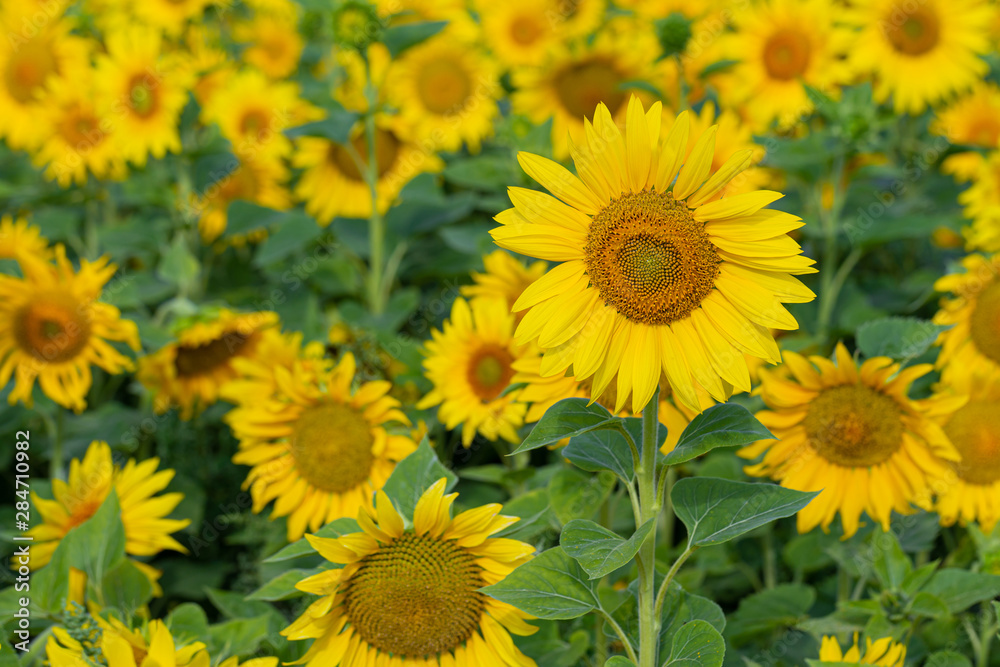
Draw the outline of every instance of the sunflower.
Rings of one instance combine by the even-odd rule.
[[[147,27],[133,26],[109,34],[106,41],[107,55],[100,57],[97,67],[96,84],[105,105],[101,116],[112,119],[119,149],[127,159],[139,166],[145,165],[149,153],[159,160],[168,152],[180,152],[181,144],[177,128],[180,114],[188,100],[187,89],[190,82],[181,72],[166,69],[161,53],[161,32]]]
[[[176,332],[176,341],[139,360],[138,380],[154,394],[154,410],[161,415],[174,405],[179,406],[182,420],[188,420],[196,413],[218,401],[220,388],[229,381],[237,377],[233,364],[234,359],[256,357],[264,331],[278,326],[279,320],[275,313],[267,311],[242,314],[221,308],[202,318],[182,322]]]
[[[184,497],[181,493],[156,494],[166,488],[175,473],[170,469],[156,471],[160,460],[154,457],[138,463],[130,458],[123,468],[113,463],[111,450],[106,442],[92,441],[82,461],[74,458],[70,463],[68,481],[52,479],[53,500],[43,499],[32,491],[32,501],[43,521],[25,534],[34,538],[31,567],[41,567],[47,564],[63,538],[74,528],[84,523],[97,512],[113,488],[118,497],[126,540],[125,551],[132,556],[152,556],[166,549],[187,553],[186,549],[169,534],[187,527],[191,521],[165,518]],[[144,572],[151,570],[158,576],[158,572],[146,566]]]
[[[81,640],[73,636],[62,627],[55,626],[46,643],[46,656],[51,667],[86,667],[95,663],[112,667],[209,667],[210,659],[204,643],[196,642],[179,647],[167,626],[161,620],[152,620],[141,630],[132,630],[112,616],[107,620],[98,615],[93,615],[96,626],[88,637]],[[269,663],[269,667],[275,667],[277,658],[274,663]]]
[[[953,145],[990,149],[1000,148],[1000,88],[995,84],[987,82],[977,82],[969,93],[936,112],[936,117],[930,128],[933,133],[946,137]],[[975,175],[983,160],[981,153],[974,151],[961,151],[946,158],[942,164],[942,172],[953,174],[959,181],[968,181]]]
[[[504,300],[480,298],[469,303],[460,298],[454,302],[450,317],[441,330],[432,330],[432,340],[426,343],[425,375],[435,387],[416,405],[419,410],[439,405],[438,417],[449,430],[462,424],[462,443],[468,449],[477,432],[493,442],[499,437],[512,443],[519,442],[517,430],[523,424],[527,406],[519,400],[517,390],[506,392],[514,373],[513,364],[525,351],[513,341],[514,317]]]
[[[551,118],[553,151],[558,160],[570,155],[570,139],[577,144],[585,141],[584,119],[593,121],[593,111],[599,103],[607,107],[612,117],[619,123],[624,123],[630,88],[643,98],[653,99],[638,82],[650,80],[653,76],[652,65],[659,53],[659,45],[648,23],[632,23],[623,17],[611,20],[591,43],[578,40],[551,50],[550,56],[534,67],[524,66],[513,71],[512,78],[515,90],[511,97],[513,110],[540,124]]]
[[[555,3],[550,0],[513,0],[506,2],[492,2],[481,0],[476,3],[482,22],[484,39],[496,58],[507,68],[532,65],[544,60],[552,48],[559,43],[560,34],[553,18],[556,11]]]
[[[39,229],[30,225],[25,219],[15,219],[9,215],[4,215],[0,220],[0,259],[16,259],[19,253],[31,254],[44,260],[51,258],[52,252],[49,248],[48,241],[41,234]]]
[[[177,35],[181,33],[188,22],[200,18],[212,0],[146,0],[134,3],[129,0],[119,0],[130,11],[143,22],[160,29],[170,35]]]
[[[894,642],[890,636],[876,640],[866,639],[866,646],[863,655],[860,649],[856,633],[853,644],[845,653],[841,648],[836,638],[831,636],[824,636],[822,640],[819,659],[823,664],[832,663],[866,665],[880,665],[886,667],[903,667],[905,662],[906,650],[904,645]]]
[[[234,201],[248,201],[270,209],[283,210],[291,207],[291,195],[284,185],[288,178],[288,171],[282,164],[271,161],[244,160],[236,161],[198,196],[193,198],[189,213],[197,217],[200,234],[203,241],[209,243],[219,238],[226,230],[228,223],[228,207]]]
[[[949,461],[957,460],[959,456],[936,421],[955,411],[966,400],[942,395],[914,401],[907,396],[911,382],[933,370],[929,363],[902,368],[885,356],[868,359],[859,369],[842,342],[835,349],[836,365],[823,356],[805,357],[785,350],[784,364],[775,371],[761,370],[762,383],[759,391],[768,409],[757,413],[757,417],[778,439],[762,440],[739,451],[741,458],[754,459],[763,454],[762,462],[745,467],[749,475],[771,477],[790,489],[821,492],[798,516],[798,531],[804,534],[819,525],[826,531],[839,509],[845,539],[855,534],[863,511],[888,531],[891,513],[912,514],[912,504],[928,509],[934,484],[946,476]]]
[[[388,98],[391,105],[399,109],[401,122],[412,130],[412,139],[426,147],[454,151],[466,144],[470,152],[478,153],[482,139],[493,134],[493,121],[499,111],[497,100],[504,94],[499,82],[499,71],[493,60],[472,46],[459,42],[449,32],[432,38],[406,51],[390,70],[387,79]]]
[[[358,157],[366,169],[369,157],[368,143],[363,122],[359,121],[352,130],[350,148],[323,138],[305,137],[298,139],[292,165],[304,170],[295,189],[296,196],[305,203],[306,211],[322,224],[328,224],[334,217],[369,218],[372,212],[371,194],[354,156]],[[375,154],[378,180],[376,184],[377,206],[382,214],[392,206],[402,189],[408,182],[421,173],[439,171],[443,166],[442,160],[433,153],[406,139],[397,118],[380,115],[376,117]]]
[[[616,376],[618,413],[631,395],[633,412],[639,412],[651,398],[662,368],[677,398],[690,409],[698,411],[697,386],[703,388],[714,400],[725,401],[734,389],[751,390],[744,352],[778,362],[779,350],[767,328],[796,329],[798,324],[781,303],[809,302],[815,295],[791,275],[815,272],[786,232],[801,226],[798,216],[761,208],[782,195],[767,190],[717,199],[728,182],[751,162],[751,149],[733,155],[714,175],[709,172],[714,153],[715,127],[704,133],[685,160],[689,123],[687,111],[678,118],[664,141],[660,143],[661,110],[658,102],[646,114],[637,98],[630,101],[625,136],[620,133],[607,106],[599,104],[592,123],[586,122],[587,141],[573,148],[579,178],[555,162],[523,152],[517,157],[525,171],[563,201],[535,190],[509,188],[514,207],[496,216],[502,226],[490,232],[499,246],[519,253],[561,263],[523,292],[514,309],[529,309],[517,329],[515,340],[520,344],[535,340],[544,351],[542,375],[563,375],[568,367],[579,381],[593,376],[594,394],[601,395]]]
[[[1000,253],[987,257],[975,254],[966,256],[960,263],[965,272],[947,275],[937,280],[934,287],[938,292],[950,292],[955,298],[942,300],[940,309],[933,319],[933,323],[951,327],[941,333],[936,343],[941,349],[937,362],[938,369],[947,366],[968,370],[976,380],[991,384],[1000,381],[1000,333],[996,325],[1000,318]]]
[[[91,366],[96,365],[112,375],[132,369],[132,362],[113,347],[110,342],[125,342],[134,350],[139,350],[138,329],[132,321],[121,319],[119,309],[98,300],[103,288],[117,269],[106,257],[94,262],[81,260],[80,270],[75,273],[62,245],[56,245],[54,263],[30,253],[19,252],[18,257],[24,279],[0,274],[0,387],[6,386],[13,375],[17,379],[8,399],[11,405],[18,401],[32,406],[32,392],[36,378],[44,394],[60,405],[81,412],[86,404],[85,398],[92,382]]]
[[[290,640],[315,639],[300,662],[309,666],[360,667],[367,665],[394,665],[412,667],[431,665],[475,665],[479,667],[535,667],[535,662],[521,653],[511,640],[510,633],[527,637],[538,629],[524,621],[530,617],[511,606],[483,595],[478,589],[501,581],[514,569],[532,558],[535,547],[515,540],[489,537],[519,520],[498,514],[502,506],[493,504],[470,509],[452,518],[450,509],[458,493],[445,495],[446,479],[441,479],[422,494],[407,524],[383,491],[377,493],[376,509],[358,512],[358,521],[363,531],[332,539],[307,535],[310,544],[335,567],[301,581],[296,588],[322,597],[281,633]]]
[[[730,77],[740,84],[732,88],[733,101],[744,106],[757,127],[765,127],[776,120],[781,127],[789,127],[811,111],[813,106],[806,92],[805,84],[832,93],[838,85],[847,81],[851,75],[843,58],[851,41],[852,33],[836,25],[835,14],[843,10],[831,0],[766,0],[734,15],[734,32],[730,49],[741,61],[731,69]]]
[[[396,399],[387,396],[392,384],[385,381],[366,382],[352,391],[356,370],[355,356],[348,352],[335,367],[307,349],[288,365],[274,363],[268,358],[240,361],[235,365],[244,377],[227,386],[223,395],[237,406],[224,417],[241,443],[233,462],[253,466],[243,487],[250,487],[254,512],[260,512],[272,500],[277,499],[270,517],[289,516],[287,531],[289,541],[301,538],[307,527],[312,531],[337,518],[353,516],[371,504],[372,492],[382,487],[398,462],[417,448],[407,435],[392,433],[387,429],[410,424]]]
[[[479,39],[480,29],[471,16],[466,6],[466,0],[374,0],[379,16],[385,19],[391,27],[418,22],[437,21],[447,21],[449,32],[462,42],[471,43]]]
[[[875,72],[874,99],[883,103],[892,95],[895,111],[916,114],[947,96],[970,87],[988,71],[988,65],[979,57],[992,49],[987,30],[996,9],[976,0],[927,0],[917,3],[906,0],[860,0],[843,12],[844,18],[860,28],[849,57],[850,65],[860,72]]]
[[[378,95],[377,104],[383,104],[387,89],[385,81],[393,61],[387,47],[381,43],[373,43],[367,47],[364,55],[353,49],[336,49],[333,55],[337,66],[333,73],[335,83],[333,97],[347,109],[364,113],[370,108],[366,89],[369,75]]]
[[[498,298],[504,300],[511,309],[526,287],[544,275],[547,269],[546,263],[541,261],[534,262],[529,266],[506,251],[497,250],[483,257],[485,273],[472,272],[474,284],[460,287],[460,294],[470,299],[483,298]]]
[[[963,230],[969,249],[981,250],[992,252],[1000,250],[1000,150],[991,153],[979,162],[971,178],[971,185],[959,195],[959,201],[963,206],[963,215],[973,221],[971,225]]]
[[[294,14],[287,19],[266,15],[256,17],[251,21],[239,24],[234,28],[233,35],[236,41],[247,45],[241,56],[246,63],[258,69],[273,79],[281,79],[289,76],[297,69],[304,44],[296,26],[297,20]]]

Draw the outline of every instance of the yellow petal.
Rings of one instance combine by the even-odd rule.
[[[714,154],[716,134],[719,126],[714,125],[700,136],[681,170],[673,189],[674,198],[679,200],[684,199],[694,192],[705,182],[710,172]]]

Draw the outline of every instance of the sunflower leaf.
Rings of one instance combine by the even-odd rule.
[[[680,628],[673,637],[670,659],[665,663],[665,667],[680,667],[688,665],[697,665],[701,667],[722,667],[725,651],[725,642],[721,634],[710,624],[703,620],[693,620]]]
[[[868,358],[883,356],[890,357],[897,361],[912,359],[918,357],[928,350],[942,332],[950,328],[950,325],[937,325],[929,321],[908,317],[886,317],[863,324],[857,328],[856,340],[859,350]]]
[[[296,584],[309,577],[324,571],[322,568],[308,569],[291,569],[283,572],[247,596],[247,600],[275,601],[304,596],[306,594],[296,588]]]
[[[627,658],[620,656],[614,656],[605,663],[604,667],[635,667],[635,663]]]
[[[529,434],[513,454],[528,451],[556,443],[565,438],[571,438],[601,428],[609,427],[618,420],[602,406],[596,403],[589,405],[586,398],[569,398],[558,402],[548,409]]]
[[[946,568],[938,571],[930,581],[921,590],[939,597],[953,614],[957,614],[977,603],[996,598],[1000,595],[1000,576],[983,573],[972,572],[955,568]]]
[[[415,451],[398,463],[382,489],[395,504],[404,517],[412,518],[417,503],[424,491],[444,476],[447,480],[446,493],[457,483],[458,477],[441,464],[425,435]]]
[[[284,134],[289,138],[308,137],[320,137],[341,144],[346,143],[350,138],[351,132],[360,115],[342,108],[328,108],[328,114],[327,118],[285,130]]]
[[[276,563],[316,554],[317,553],[305,538],[303,538],[282,548],[278,552],[263,560],[264,563]],[[360,528],[356,520],[349,518],[342,518],[333,521],[314,533],[317,537],[334,538],[353,533],[360,532]]]
[[[664,465],[674,465],[688,461],[716,448],[742,446],[764,439],[770,439],[774,437],[745,407],[732,403],[712,406],[694,418],[684,430],[677,445],[665,458]]]
[[[422,22],[407,23],[389,28],[384,33],[383,40],[393,60],[406,50],[421,43],[440,32],[447,25],[448,21],[428,21]]]
[[[596,582],[590,581],[583,569],[559,546],[546,551],[516,569],[499,583],[480,589],[483,593],[541,619],[562,620],[577,618],[599,607],[596,591]]]
[[[571,468],[565,468],[560,470],[553,476],[548,488],[552,509],[561,524],[565,524],[575,519],[581,519],[592,517],[608,498],[616,483],[615,475],[606,471],[593,475]]]
[[[592,472],[608,470],[614,473],[626,483],[631,482],[634,477],[634,458],[631,447],[623,434],[616,429],[601,428],[584,433],[572,438],[568,446],[562,450],[561,454],[579,468]]]
[[[590,520],[575,519],[564,525],[560,540],[560,544],[566,552],[579,563],[592,579],[598,579],[629,563],[633,559],[653,527],[655,519],[650,519],[637,529],[633,535],[626,539]]]

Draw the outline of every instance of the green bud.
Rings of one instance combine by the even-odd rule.
[[[657,35],[663,51],[663,57],[670,57],[682,54],[685,50],[688,42],[692,36],[691,21],[682,14],[674,11],[667,17],[656,22]]]
[[[334,40],[340,47],[364,51],[370,44],[380,41],[385,26],[375,7],[369,3],[361,0],[345,0],[336,7],[332,14],[332,20]]]

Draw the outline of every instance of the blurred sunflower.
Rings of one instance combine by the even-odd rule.
[[[145,0],[133,3],[129,0],[115,0],[122,3],[141,21],[149,25],[162,30],[169,35],[177,35],[181,33],[189,21],[199,19],[213,0]]]
[[[284,185],[288,178],[288,171],[282,164],[271,161],[244,160],[235,162],[230,170],[208,185],[200,196],[196,196],[191,203],[191,213],[197,216],[200,235],[204,242],[209,243],[219,238],[225,231],[228,225],[228,207],[234,201],[245,201],[276,210],[284,210],[291,207],[291,195]]]
[[[479,27],[472,18],[466,6],[466,0],[374,0],[378,15],[387,21],[389,26],[397,26],[410,23],[432,21],[448,21],[447,29],[459,40],[469,43],[476,41],[480,32]]]
[[[936,344],[942,347],[936,363],[939,369],[948,366],[965,369],[978,381],[991,384],[1000,381],[1000,331],[995,324],[1000,321],[1000,254],[987,257],[977,254],[967,256],[960,261],[964,272],[949,274],[937,280],[934,286],[938,292],[949,292],[955,297],[942,300],[940,309],[933,319],[934,324],[952,326],[941,333]]]
[[[279,325],[279,317],[273,312],[236,313],[227,309],[220,309],[199,319],[183,321],[176,330],[176,341],[139,360],[138,380],[153,393],[153,406],[156,413],[162,414],[172,406],[179,406],[181,419],[186,420],[218,400],[221,387],[238,376],[233,364],[235,359],[256,357],[263,332]]]
[[[952,525],[958,520],[962,525],[977,521],[985,533],[991,533],[1000,518],[1000,421],[997,416],[1000,405],[1000,383],[983,381],[970,373],[970,369],[951,363],[945,369],[941,384],[960,394],[969,396],[969,401],[945,421],[942,428],[962,458],[958,462],[949,462],[954,474],[953,478],[937,486],[937,501],[935,507],[944,526]]]
[[[431,340],[426,343],[425,375],[434,387],[417,405],[418,410],[440,405],[437,415],[449,430],[462,425],[462,444],[468,449],[477,432],[492,442],[499,437],[512,443],[518,442],[517,429],[523,424],[527,406],[519,400],[517,390],[505,393],[514,374],[513,364],[525,351],[514,342],[514,318],[505,300],[480,298],[469,303],[459,297],[454,302],[449,320],[444,323],[442,330],[433,330]]]
[[[51,667],[87,667],[97,655],[99,663],[108,667],[209,667],[210,659],[204,643],[196,642],[179,647],[167,626],[161,620],[152,620],[141,630],[132,630],[112,616],[107,620],[98,615],[94,615],[99,631],[86,641],[79,641],[63,628],[56,625],[46,642],[46,656]],[[268,667],[275,667],[275,663],[270,663]]]
[[[959,194],[958,200],[963,206],[963,215],[972,221],[971,225],[963,230],[969,249],[991,252],[1000,251],[1000,150],[991,153],[981,160],[971,176],[971,186]]]
[[[460,293],[471,300],[477,298],[498,298],[504,300],[511,309],[525,288],[547,272],[547,263],[540,261],[534,262],[529,266],[506,251],[496,250],[483,257],[485,273],[472,272],[474,284],[460,287]]]
[[[875,73],[874,99],[884,103],[891,95],[895,111],[916,114],[950,94],[969,88],[987,72],[988,64],[979,57],[992,49],[987,30],[997,8],[976,0],[927,0],[917,3],[906,0],[860,0],[841,12],[848,22],[860,28],[849,56],[849,62],[856,71]]]
[[[835,18],[843,9],[831,0],[766,0],[734,14],[734,32],[731,37],[730,52],[740,60],[727,75],[736,84],[727,88],[733,97],[729,101],[744,107],[756,127],[765,128],[774,120],[781,127],[789,127],[813,110],[813,105],[806,92],[805,84],[835,95],[837,86],[848,81],[850,74],[843,58],[851,42],[852,32],[839,27]]]
[[[166,488],[174,476],[173,469],[158,470],[159,458],[153,457],[138,463],[130,458],[123,468],[113,464],[111,449],[106,442],[92,441],[82,461],[75,459],[70,462],[68,480],[52,479],[53,500],[45,499],[32,491],[32,501],[43,521],[25,534],[34,539],[31,566],[36,569],[47,564],[63,538],[74,528],[84,523],[96,513],[113,489],[118,497],[126,540],[125,551],[132,556],[152,556],[166,549],[187,553],[186,549],[170,535],[188,526],[191,521],[166,518],[184,497],[181,493],[156,494]],[[137,566],[155,582],[160,573],[152,567],[136,562]]]
[[[297,140],[295,153],[292,158],[293,166],[304,170],[295,189],[296,196],[305,203],[306,211],[321,224],[328,224],[334,217],[367,218],[371,216],[372,206],[370,190],[355,160],[355,154],[366,169],[369,162],[369,147],[363,123],[359,122],[353,127],[350,148],[323,138],[303,137]],[[421,173],[439,171],[444,165],[437,155],[406,139],[397,117],[376,116],[375,147],[375,161],[378,179],[376,185],[378,210],[383,213],[389,209],[407,183]]]
[[[316,639],[300,661],[310,667],[363,667],[367,665],[393,665],[415,667],[433,664],[485,667],[536,667],[512,642],[510,633],[527,637],[538,629],[524,621],[530,617],[515,608],[484,595],[478,589],[500,582],[514,569],[532,558],[535,547],[515,540],[489,537],[519,520],[498,514],[502,506],[493,504],[472,508],[452,518],[450,509],[458,493],[444,495],[446,480],[441,479],[422,494],[417,504],[409,528],[384,492],[378,491],[375,511],[360,511],[358,521],[364,531],[333,539],[307,535],[310,544],[334,567],[300,581],[297,589],[322,596],[281,633],[290,640]]]
[[[16,259],[19,253],[30,254],[44,260],[51,259],[52,251],[49,247],[47,239],[41,236],[39,228],[31,225],[25,220],[20,218],[16,219],[9,215],[4,215],[0,220],[0,259]]]
[[[549,0],[511,0],[507,2],[491,2],[487,0],[479,0],[475,3],[479,12],[483,28],[483,38],[497,59],[508,69],[526,65],[534,65],[544,60],[552,47],[558,44],[560,35],[552,15],[555,11],[554,3]]]
[[[991,149],[1000,148],[1000,87],[990,82],[977,82],[969,93],[952,102],[947,106],[936,111],[936,117],[930,128],[931,132],[938,134],[947,138],[949,142],[957,146]],[[971,180],[984,160],[980,152],[972,150],[949,155],[942,163],[941,168],[943,172],[953,174],[957,180],[965,181]]]
[[[399,461],[414,451],[416,445],[407,435],[392,433],[387,429],[410,424],[397,400],[387,395],[392,384],[385,381],[366,382],[352,391],[356,370],[355,357],[348,352],[334,368],[307,349],[289,365],[275,365],[270,358],[240,361],[235,365],[244,377],[227,386],[223,395],[238,406],[224,417],[241,444],[232,462],[252,466],[243,487],[251,490],[254,512],[260,513],[269,501],[277,499],[270,517],[288,516],[287,536],[290,542],[301,538],[307,528],[314,530],[337,518],[356,516],[360,509],[371,505],[373,492],[382,487]]]
[[[130,161],[139,166],[145,165],[149,153],[159,160],[168,152],[180,152],[181,144],[177,128],[180,114],[188,100],[187,89],[190,82],[183,72],[167,70],[161,54],[162,43],[160,31],[146,27],[132,26],[109,34],[106,39],[107,55],[101,56],[97,64],[96,85],[104,105],[101,111],[101,117],[111,119],[119,151]]]
[[[715,127],[704,133],[685,160],[689,123],[687,111],[681,115],[664,141],[660,142],[661,108],[658,102],[646,113],[637,99],[630,100],[625,137],[619,131],[603,103],[586,126],[587,141],[573,148],[579,178],[555,162],[526,152],[517,155],[524,170],[556,196],[521,188],[508,189],[514,206],[495,217],[502,226],[490,232],[497,244],[515,252],[561,263],[525,290],[513,308],[528,311],[517,328],[516,343],[536,341],[545,352],[542,375],[563,375],[568,367],[579,381],[594,376],[593,392],[599,396],[617,376],[616,413],[631,396],[633,413],[641,410],[653,395],[662,367],[677,398],[691,410],[698,410],[697,386],[720,402],[735,390],[750,391],[750,380],[743,353],[778,361],[781,356],[767,327],[789,330],[799,326],[781,303],[809,302],[815,295],[790,274],[814,273],[813,261],[800,255],[801,248],[785,234],[801,225],[798,216],[762,208],[782,196],[777,192],[761,191],[717,199],[726,184],[750,164],[753,150],[739,151],[712,175]]]
[[[115,273],[117,267],[105,257],[93,263],[83,259],[77,273],[65,256],[64,246],[56,245],[54,263],[30,253],[19,253],[18,258],[24,279],[0,274],[0,387],[6,386],[13,374],[16,383],[8,398],[10,405],[19,402],[32,406],[32,392],[36,379],[43,392],[56,403],[80,413],[86,405],[86,396],[92,384],[91,366],[96,365],[112,375],[133,369],[132,362],[113,347],[110,342],[124,342],[134,350],[139,350],[138,329],[132,321],[121,319],[119,309],[98,300],[105,285]]]
[[[805,357],[785,350],[783,365],[774,371],[761,370],[760,394],[769,409],[757,413],[757,417],[778,439],[762,440],[737,452],[742,458],[755,459],[763,454],[762,462],[744,468],[749,475],[771,477],[789,489],[821,492],[798,516],[798,531],[804,534],[819,525],[826,530],[839,510],[845,539],[855,534],[863,511],[888,531],[891,513],[911,514],[913,504],[929,510],[934,483],[947,475],[948,463],[960,458],[937,422],[959,408],[966,400],[942,395],[915,401],[907,396],[911,382],[934,369],[929,363],[902,368],[885,356],[869,359],[859,367],[841,342],[835,350],[836,364],[821,356]]]
[[[894,642],[890,636],[876,640],[866,639],[866,649],[862,654],[858,641],[858,637],[855,633],[853,645],[846,652],[842,650],[836,638],[831,636],[823,636],[819,657],[819,661],[825,664],[832,663],[866,665],[878,665],[886,667],[903,667],[905,662],[906,649],[903,644]]]
[[[297,29],[297,21],[294,14],[289,18],[280,18],[270,15],[258,16],[247,22],[237,24],[232,31],[235,40],[246,45],[242,55],[243,61],[261,71],[272,79],[281,79],[289,76],[297,69],[304,44],[303,40]]]
[[[390,104],[398,109],[402,123],[411,130],[413,140],[423,146],[452,151],[459,150],[464,142],[471,153],[478,153],[482,139],[493,134],[493,121],[499,112],[497,101],[504,94],[499,82],[499,71],[494,61],[473,46],[458,41],[449,32],[430,39],[406,51],[389,71],[386,82]]]
[[[366,63],[373,83],[379,97],[378,102],[382,103],[387,90],[385,81],[393,61],[387,47],[381,43],[373,43],[366,48],[364,55],[353,49],[336,49],[333,55],[338,67],[333,73],[335,83],[333,97],[347,109],[359,112],[367,112],[369,105],[366,90],[369,75],[366,71]]]

